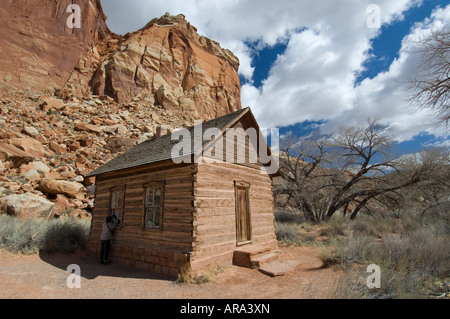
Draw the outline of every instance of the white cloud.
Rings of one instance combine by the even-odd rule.
[[[410,103],[408,98],[411,94],[407,83],[417,72],[420,61],[420,55],[416,52],[420,42],[432,29],[439,28],[450,22],[450,5],[446,8],[435,11],[430,19],[415,26],[412,31],[403,41],[399,54],[399,58],[394,61],[387,72],[381,73],[372,79],[365,79],[361,84],[353,90],[355,95],[353,106],[350,111],[340,113],[338,117],[331,119],[327,128],[331,128],[339,123],[350,123],[355,124],[360,121],[364,121],[367,116],[379,117],[381,121],[389,125],[394,138],[399,142],[406,141],[423,132],[445,138],[449,135],[445,128],[437,125],[433,111],[426,109],[421,109]]]
[[[389,124],[398,141],[407,140],[423,131],[441,136],[446,135],[445,131],[433,128],[432,112],[425,110],[417,110],[406,102],[407,95],[403,84],[415,70],[418,57],[411,53],[412,44],[410,40],[434,26],[450,22],[450,5],[444,10],[436,11],[430,19],[417,27],[403,43],[399,58],[393,62],[388,71],[378,75],[373,80],[367,79],[354,88],[355,75],[362,71],[372,40],[381,30],[367,27],[367,7],[374,3],[380,7],[381,21],[384,25],[403,19],[404,12],[421,1],[415,0],[366,0],[362,1],[308,0],[280,0],[275,3],[271,0],[216,0],[170,0],[162,1],[130,0],[125,3],[121,0],[107,0],[102,4],[109,18],[108,24],[113,31],[121,33],[135,30],[143,26],[152,18],[161,16],[167,11],[173,14],[183,13],[188,21],[198,28],[199,33],[220,42],[222,47],[229,49],[240,58],[240,75],[251,81],[242,86],[242,106],[251,106],[262,127],[286,126],[307,120],[328,120],[324,128],[332,129],[343,123],[352,124],[363,122],[370,116],[380,118],[382,122]],[[251,80],[255,69],[251,64],[252,50],[245,45],[245,41],[257,41],[261,47],[270,46],[284,40],[288,44],[284,54],[278,57],[261,88],[253,87]]]

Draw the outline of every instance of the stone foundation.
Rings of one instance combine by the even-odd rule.
[[[141,247],[136,247],[129,245],[122,245],[118,246],[113,244],[110,251],[109,258],[113,262],[121,264],[131,268],[135,268],[153,273],[165,275],[176,278],[182,269],[184,267],[189,263],[190,255],[188,254],[175,251]],[[86,247],[87,251],[92,255],[99,256],[101,247],[100,241],[89,241]]]

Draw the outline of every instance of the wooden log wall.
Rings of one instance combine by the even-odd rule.
[[[99,255],[100,251],[100,244],[101,226],[108,214],[110,193],[110,188],[125,186],[124,209],[122,227],[114,231],[111,249],[111,259],[127,265],[159,273],[175,275],[181,267],[189,261],[189,254],[192,250],[193,240],[193,203],[194,197],[193,192],[194,176],[197,169],[193,164],[176,165],[171,162],[97,176],[96,181],[96,192],[90,238],[87,248],[92,252]],[[164,182],[162,229],[144,229],[144,184],[151,182]]]
[[[218,141],[222,146],[222,163],[207,163],[203,160],[198,164],[189,164],[177,165],[170,161],[139,168],[98,176],[96,182],[96,194],[91,233],[88,249],[99,255],[101,226],[108,213],[110,188],[125,186],[125,205],[122,229],[115,232],[112,248],[112,256],[127,265],[162,273],[175,274],[188,262],[193,271],[215,262],[231,263],[233,251],[237,248],[236,229],[235,188],[234,181],[242,181],[250,184],[249,193],[252,244],[266,244],[277,245],[275,231],[274,208],[271,178],[261,170],[262,165],[260,161],[250,163],[249,160],[258,154],[258,150],[251,144],[244,131],[252,125],[244,117],[232,127],[241,128],[232,135],[227,134]],[[164,181],[164,202],[162,230],[149,230],[143,228],[144,200],[144,189],[143,184],[157,181]],[[245,149],[245,163],[238,163],[239,150]],[[234,158],[234,163],[225,163],[230,158]],[[212,148],[206,148],[206,153],[210,152]],[[232,144],[234,149],[226,146]],[[212,151],[213,158],[218,159]]]
[[[229,131],[225,131],[223,136],[218,140],[210,144],[204,149],[202,162],[226,162],[260,169],[262,164],[258,157],[259,132],[248,124],[243,118],[232,126]],[[252,145],[250,138],[256,141],[257,145]]]
[[[240,165],[224,163],[220,164],[209,164],[203,163],[198,165],[198,171],[194,185],[194,204],[195,208],[193,225],[194,229],[194,250],[191,256],[191,265],[193,269],[200,268],[209,263],[220,262],[231,262],[233,250],[237,248],[236,227],[235,194],[234,181],[243,181],[250,184],[249,192],[250,212],[252,235],[251,233],[252,244],[276,243],[272,182],[269,176],[261,173],[260,169],[253,168]]]

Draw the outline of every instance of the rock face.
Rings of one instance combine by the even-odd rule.
[[[149,105],[162,106],[166,112],[207,120],[241,109],[240,99],[239,60],[230,51],[220,47],[219,43],[198,35],[197,30],[186,21],[183,15],[172,16],[168,14],[152,20],[143,28],[135,32],[121,36],[113,33],[108,29],[100,0],[80,0],[76,2],[80,9],[80,28],[70,28],[67,21],[73,13],[67,11],[73,0],[5,0],[0,9],[0,81],[8,83],[19,89],[29,89],[33,91],[53,90],[64,99],[72,97],[82,98],[92,94],[113,97],[117,103],[129,102],[136,98],[145,99]],[[57,110],[63,106],[62,101],[53,98],[42,101],[43,110]]]
[[[164,109],[172,113],[181,113],[192,116],[210,119],[232,112],[241,108],[240,101],[240,83],[238,74],[239,60],[229,51],[221,48],[218,43],[197,34],[196,29],[188,23],[183,15],[173,16],[167,14],[161,18],[153,20],[142,29],[125,37],[116,50],[105,60],[97,71],[93,79],[91,88],[95,95],[110,95],[119,102],[127,101],[138,95],[142,95],[150,97],[155,105],[162,105]]]
[[[37,91],[59,88],[70,78],[81,57],[85,55],[92,56],[100,44],[105,42],[111,33],[106,25],[102,8],[99,0],[79,0],[75,2],[81,7],[81,28],[68,28],[67,21],[73,12],[67,12],[68,6],[72,4],[73,0],[5,0],[0,7],[0,58],[0,79],[22,89],[29,89]]]
[[[0,213],[6,213],[24,218],[33,217],[60,217],[73,216],[89,218],[93,207],[95,179],[85,177],[89,172],[130,148],[163,132],[194,125],[196,119],[208,120],[240,109],[240,85],[238,73],[239,61],[231,52],[220,47],[218,43],[197,34],[197,30],[186,21],[183,15],[172,16],[168,14],[152,20],[140,30],[123,36],[114,34],[107,27],[100,0],[4,0],[0,8],[0,139]],[[66,21],[72,13],[65,10],[75,2],[81,9],[81,28],[69,28]]]

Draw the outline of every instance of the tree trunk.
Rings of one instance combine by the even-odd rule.
[[[358,213],[367,203],[372,197],[368,197],[361,201],[352,213],[350,217],[351,220],[354,220],[356,217]]]

